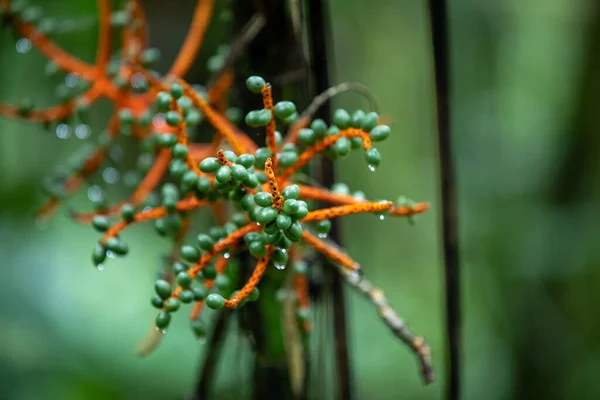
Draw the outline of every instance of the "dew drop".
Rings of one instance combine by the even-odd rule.
[[[112,251],[111,250],[107,250],[106,254],[107,258],[113,259],[116,258],[116,254]]]
[[[328,234],[324,233],[319,233],[318,236],[319,238],[324,239],[328,237]]]
[[[56,136],[60,139],[68,139],[71,135],[71,130],[70,126],[62,123],[56,127]]]
[[[89,199],[93,202],[98,202],[102,200],[103,198],[103,193],[102,189],[98,186],[97,185],[93,185],[88,188],[87,195]]]
[[[109,167],[103,170],[102,176],[105,182],[109,184],[113,184],[117,182],[119,180],[120,176],[119,171],[112,167]]]
[[[286,266],[283,264],[274,264],[275,268],[279,270],[284,270]]]
[[[168,330],[164,329],[160,331],[162,333],[160,334],[164,334],[163,335],[167,333],[167,331]]]
[[[226,252],[226,254],[225,252],[223,256],[225,259],[229,259],[230,257],[230,253]]]
[[[369,163],[368,168],[371,172],[374,172],[376,169],[376,167],[370,164]]]
[[[382,220],[386,219],[385,218],[385,216],[383,215],[379,215],[379,219]]]
[[[16,43],[16,50],[18,53],[23,54],[28,53],[32,48],[32,44],[30,40],[25,38],[20,38]]]
[[[206,344],[207,340],[205,337],[200,337],[199,339],[198,337],[198,342],[202,345]]]
[[[96,264],[96,269],[100,271],[102,271],[104,269],[104,265],[102,264],[98,264],[97,266]]]
[[[87,139],[90,135],[91,131],[89,126],[84,124],[79,124],[75,129],[75,134],[77,138],[83,140]]]
[[[69,73],[65,78],[65,84],[67,87],[72,88],[76,87],[80,80],[80,78],[78,74],[74,73]]]

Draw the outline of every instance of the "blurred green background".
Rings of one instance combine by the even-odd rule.
[[[600,8],[593,0],[452,0],[450,10],[453,80],[453,140],[458,171],[464,316],[464,367],[462,373],[465,399],[600,399],[600,385],[595,383],[600,372],[600,325],[594,312],[600,303],[598,212],[600,169],[599,144],[600,54]],[[176,318],[158,351],[145,360],[133,356],[134,347],[149,328],[154,312],[148,303],[159,262],[156,252],[169,249],[146,227],[136,227],[126,234],[132,251],[125,260],[112,260],[102,272],[90,267],[89,255],[98,234],[65,218],[65,207],[49,224],[37,225],[33,215],[45,199],[40,187],[45,176],[85,142],[73,133],[65,140],[37,126],[0,119],[0,257],[3,270],[0,281],[0,399],[177,399],[191,391],[203,347],[191,336],[185,318]],[[339,179],[375,198],[392,198],[404,194],[418,200],[430,200],[434,207],[412,227],[402,220],[357,216],[343,220],[344,244],[412,328],[431,342],[439,379],[430,387],[422,387],[413,357],[380,322],[372,306],[348,290],[354,378],[358,399],[437,399],[442,396],[444,339],[438,186],[430,35],[425,0],[331,0],[333,82],[356,81],[366,84],[378,98],[382,113],[390,118],[394,134],[381,150],[384,163],[372,174],[358,155],[339,162]],[[44,60],[35,50],[19,54],[9,30],[0,31],[0,101],[14,103],[29,95],[41,106],[53,104],[55,83],[43,76]],[[93,60],[96,40],[95,1],[40,2],[51,16],[80,19],[74,33],[57,35],[57,42],[86,60]],[[157,1],[147,1],[152,43],[163,49],[163,71],[172,58],[186,30],[193,1],[175,1],[166,9]],[[237,343],[246,339],[233,331],[218,383],[224,398],[243,398],[251,374],[241,367]],[[359,95],[350,93],[338,97],[334,104],[350,108],[368,105]],[[92,142],[105,124],[106,104],[91,117]],[[209,52],[205,50],[191,75],[202,75]],[[87,206],[84,194],[69,204],[78,210]],[[211,29],[215,37],[225,23],[217,21]],[[206,48],[214,49],[219,40],[211,40]]]

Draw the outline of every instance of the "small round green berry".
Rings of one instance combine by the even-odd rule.
[[[300,206],[300,205],[296,199],[286,199],[283,204],[283,212],[289,215],[295,214],[298,210]]]
[[[128,249],[127,245],[123,242],[123,241],[116,238],[111,238],[106,242],[105,247],[117,255],[122,256],[128,253]]]
[[[346,110],[342,109],[336,109],[333,115],[333,121],[336,126],[341,129],[345,129],[349,127],[351,122],[351,118],[349,114]]]
[[[265,225],[274,220],[275,220],[278,215],[278,210],[270,206],[262,208],[262,209],[259,213],[256,221],[262,225]]]
[[[352,137],[350,140],[352,149],[357,149],[362,148],[363,144],[363,141],[361,137]]]
[[[171,295],[172,291],[171,286],[167,281],[160,279],[155,282],[155,286],[154,286],[156,294],[162,298],[163,299],[169,298]]]
[[[179,294],[178,298],[182,303],[187,304],[193,301],[194,300],[194,296],[192,291],[188,289],[184,290],[182,290]]]
[[[171,317],[170,313],[164,310],[161,310],[156,317],[155,322],[156,327],[161,330],[166,328],[169,324],[171,319]]]
[[[266,85],[265,81],[262,77],[258,76],[250,76],[246,81],[246,85],[248,89],[252,92],[257,94],[261,93],[262,88]]]
[[[127,222],[132,222],[134,218],[135,214],[135,207],[131,204],[127,203],[122,206],[121,211],[121,215],[123,219]]]
[[[281,237],[281,231],[277,230],[274,234],[270,234],[265,231],[263,231],[261,235],[261,239],[264,243],[269,244],[274,244],[278,243]]]
[[[265,173],[263,172],[256,172],[255,175],[257,179],[260,184],[264,184],[268,182],[268,179]]]
[[[298,132],[298,141],[303,144],[309,145],[313,144],[316,140],[317,139],[317,135],[313,129],[306,128],[302,129]]]
[[[358,129],[361,128],[364,121],[366,115],[364,111],[362,110],[357,110],[352,114],[351,121],[351,126]]]
[[[276,221],[277,227],[284,230],[289,228],[293,222],[292,219],[288,214],[282,213],[277,216]]]
[[[300,193],[300,189],[298,185],[293,184],[288,186],[287,186],[283,189],[281,193],[284,198],[287,199],[297,199]]]
[[[211,238],[216,241],[217,241],[225,237],[225,233],[222,227],[217,226],[213,226],[208,229],[208,233]]]
[[[254,222],[256,222],[258,218],[258,216],[262,210],[262,207],[254,207],[250,209],[248,213],[249,219]]]
[[[175,83],[171,85],[170,92],[171,96],[172,96],[176,99],[180,98],[184,93],[184,89],[181,84]]]
[[[242,113],[240,109],[236,107],[231,107],[226,110],[225,115],[228,120],[236,124],[240,122],[242,117]]]
[[[210,181],[208,178],[204,177],[198,177],[196,181],[196,187],[199,192],[204,193],[205,193],[209,191],[211,187]]]
[[[274,113],[277,118],[284,119],[289,117],[295,113],[296,111],[296,107],[294,103],[289,101],[280,101],[274,105]]]
[[[187,261],[191,262],[195,262],[198,260],[199,256],[199,251],[194,247],[189,245],[185,245],[180,248],[181,257]]]
[[[320,234],[324,234],[324,235],[328,234],[331,229],[332,225],[331,221],[329,220],[322,220],[324,221],[319,221],[316,228],[318,233]]]
[[[260,241],[253,241],[255,242],[251,242],[248,246],[248,249],[251,255],[257,258],[260,258],[266,255],[266,248],[264,244]]]
[[[352,149],[351,142],[348,138],[344,137],[340,137],[336,142],[333,147],[333,149],[339,156],[344,157],[349,155]]]
[[[101,244],[97,244],[92,254],[92,259],[93,263],[97,266],[101,264],[106,258],[106,249]]]
[[[217,171],[215,176],[216,180],[222,183],[224,182],[228,182],[231,178],[232,174],[232,171],[230,167],[226,165],[221,165]]]
[[[169,133],[167,134],[162,134],[158,135],[157,140],[156,138],[157,143],[160,147],[167,148],[172,147],[177,144],[177,139],[176,135]]]
[[[291,125],[298,121],[299,117],[299,113],[295,112],[293,114],[283,120],[283,123],[289,126],[290,125]]]
[[[296,242],[300,240],[302,235],[302,228],[301,224],[297,221],[296,221],[292,223],[292,224],[285,232],[289,239]]]
[[[255,159],[253,155],[249,154],[243,154],[239,156],[235,162],[240,165],[247,169],[252,167],[255,163]]]
[[[272,221],[267,224],[264,227],[263,231],[267,234],[271,235],[276,234],[279,230],[279,228],[277,226],[275,221]]]
[[[216,278],[215,279],[215,284],[218,289],[223,292],[230,288],[231,284],[231,281],[227,275],[222,274],[218,274]]]
[[[109,222],[107,217],[98,215],[94,217],[92,221],[92,225],[97,231],[101,232],[105,232],[109,227]]]
[[[198,178],[198,175],[193,171],[189,171],[184,174],[182,178],[182,182],[184,185],[191,186],[195,185]]]
[[[379,125],[375,127],[370,131],[370,137],[371,137],[373,141],[382,141],[388,138],[390,134],[391,131],[388,125]]]
[[[314,131],[316,138],[320,138],[325,136],[326,133],[328,128],[326,122],[321,119],[316,119],[311,123],[310,128]]]
[[[257,127],[266,126],[270,122],[272,118],[272,114],[270,110],[266,109],[259,110],[255,110],[251,111],[246,115],[245,120],[246,124],[251,127]]]
[[[178,126],[181,122],[182,121],[181,117],[179,113],[175,111],[168,111],[165,116],[165,120],[168,125],[174,127]]]
[[[249,172],[248,171],[244,166],[238,164],[234,164],[230,167],[233,179],[237,181],[243,181],[249,176]]]
[[[163,299],[159,296],[154,296],[151,298],[151,302],[152,306],[159,309],[163,307]]]
[[[247,300],[251,302],[254,302],[258,300],[260,296],[260,292],[258,288],[256,287],[255,287],[252,292],[248,295]]]
[[[342,182],[337,182],[332,185],[331,190],[333,192],[339,194],[346,195],[350,195],[351,193],[350,189],[348,185]]]
[[[275,131],[275,135],[274,133],[276,144],[278,145],[282,142],[283,138],[283,136],[280,131]]]
[[[203,118],[203,114],[199,111],[195,109],[190,109],[185,116],[185,122],[188,127],[191,127],[196,126],[202,122]]]
[[[254,174],[249,174],[243,182],[243,185],[249,188],[253,188],[257,187],[260,183],[256,175]]]
[[[265,192],[258,192],[254,197],[254,202],[259,206],[263,207],[267,207],[271,206],[272,202],[272,197],[271,193]]]
[[[179,273],[187,271],[187,266],[184,264],[180,262],[175,262],[172,267],[173,271],[176,274],[174,275],[178,275]]]
[[[215,172],[219,169],[221,165],[216,157],[208,157],[201,161],[199,165],[200,170],[205,173],[210,173]]]
[[[265,147],[261,147],[256,150],[255,157],[255,162],[254,164],[256,168],[264,169],[264,163],[265,165],[266,160],[272,156],[272,155],[271,151],[267,148]]]
[[[141,52],[140,56],[140,60],[143,66],[146,68],[150,67],[160,59],[160,50],[157,48],[146,48]]]
[[[379,115],[375,112],[370,112],[365,115],[365,116],[362,123],[362,129],[367,132],[369,132],[374,128],[377,126],[379,119]]]
[[[275,248],[273,252],[272,251],[271,259],[272,263],[279,268],[280,268],[288,263],[289,257],[288,253],[286,250],[279,248]]]
[[[252,209],[255,205],[254,198],[254,196],[250,194],[246,194],[242,199],[240,203],[243,210],[248,211]]]
[[[369,165],[373,167],[377,167],[380,164],[381,160],[381,156],[379,152],[376,148],[371,148],[365,152],[365,157]]]
[[[219,294],[214,293],[210,294],[206,297],[206,304],[209,308],[217,310],[223,308],[224,306],[225,300],[223,296]]]
[[[286,168],[290,167],[296,163],[298,159],[298,154],[294,151],[285,151],[279,155],[279,163],[282,168]]]
[[[303,205],[300,205],[297,212],[292,215],[293,218],[297,220],[300,220],[304,218],[308,215],[308,211],[309,212],[307,207]]]
[[[202,286],[196,286],[198,287],[193,287],[191,290],[195,301],[201,301],[205,299],[207,295],[207,291],[206,287]]]
[[[166,110],[170,108],[171,102],[173,100],[172,96],[168,93],[164,92],[159,92],[157,95],[156,102],[158,107],[163,110]]]
[[[284,249],[288,250],[292,247],[293,243],[287,236],[283,235],[282,236],[278,244],[282,249]]]
[[[189,97],[185,96],[183,96],[179,98],[178,97],[177,102],[178,106],[180,107],[184,114],[185,116],[192,109],[193,105],[192,101]]]
[[[207,332],[205,324],[201,320],[197,319],[191,321],[191,326],[194,333],[198,338],[203,339],[206,335]]]
[[[199,234],[197,237],[197,241],[198,245],[201,249],[206,250],[206,251],[211,250],[214,245],[214,241],[213,240],[209,235],[205,234]]]
[[[261,235],[257,232],[250,232],[246,234],[243,239],[245,243],[249,245],[250,243],[261,240]]]
[[[170,297],[164,301],[164,306],[166,311],[170,312],[174,312],[178,310],[180,306],[180,302],[177,298],[173,297]]]
[[[173,146],[172,150],[172,156],[175,158],[179,159],[183,159],[187,156],[189,151],[187,146],[181,143],[178,143]]]
[[[188,288],[191,286],[192,280],[192,279],[188,272],[181,272],[177,275],[176,280],[178,285],[184,288]]]

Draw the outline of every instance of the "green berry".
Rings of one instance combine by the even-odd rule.
[[[300,193],[300,189],[298,185],[293,184],[288,186],[287,186],[283,189],[281,193],[284,198],[287,199],[297,199]]]
[[[281,237],[281,231],[277,230],[274,234],[270,234],[265,231],[263,231],[261,235],[261,239],[264,243],[269,244],[274,244],[278,243]]]
[[[249,188],[253,188],[257,187],[260,183],[256,175],[254,174],[249,174],[243,182],[243,185]]]
[[[294,112],[293,114],[283,120],[284,124],[288,125],[288,126],[293,124],[298,121],[299,116],[297,112]]]
[[[199,111],[195,109],[191,109],[185,116],[185,122],[188,127],[196,126],[197,125],[201,123],[203,119],[203,114]]]
[[[166,148],[175,146],[177,143],[177,136],[173,134],[167,133],[169,134],[160,134],[157,138],[157,144],[161,147]]]
[[[228,276],[227,276],[223,274],[218,274],[215,280],[215,284],[217,288],[221,291],[225,291],[230,287],[231,283],[231,281]]]
[[[345,129],[349,127],[351,123],[351,118],[349,114],[346,110],[342,109],[336,109],[333,115],[333,121],[335,125],[341,129]]]
[[[271,206],[272,202],[272,196],[270,193],[266,192],[258,192],[254,197],[254,202],[259,206],[263,207],[267,207]]]
[[[233,179],[237,181],[243,181],[248,177],[249,173],[247,169],[243,166],[238,164],[233,164],[231,167],[231,171]]]
[[[178,126],[181,122],[181,117],[179,113],[175,111],[168,111],[165,116],[165,120],[168,125],[174,127]]]
[[[133,114],[131,110],[124,108],[126,109],[123,109],[119,110],[118,115],[119,120],[121,124],[122,125],[127,126],[131,125],[134,121],[134,119]]]
[[[260,184],[264,184],[268,182],[268,179],[265,173],[263,172],[258,172],[254,174],[256,175],[257,180]]]
[[[225,158],[229,161],[233,163],[236,162],[237,158],[237,156],[233,151],[229,150],[225,150],[224,153]]]
[[[213,157],[208,157],[201,161],[199,165],[200,170],[205,173],[209,173],[216,172],[220,167],[221,166],[217,158]]]
[[[174,275],[178,275],[179,273],[187,271],[187,266],[184,264],[180,262],[175,262],[172,267],[173,271],[176,274]]]
[[[140,56],[140,60],[143,66],[146,68],[150,67],[157,62],[160,58],[160,50],[157,48],[146,48],[141,52]]]
[[[187,304],[193,301],[194,300],[194,296],[192,291],[190,290],[184,290],[180,292],[178,297],[181,302],[185,304]]]
[[[272,118],[272,114],[270,110],[266,109],[259,110],[255,110],[251,111],[246,115],[245,120],[246,124],[251,127],[257,127],[266,126],[270,122]]]
[[[317,139],[318,138],[324,137],[327,131],[327,124],[321,119],[316,119],[311,123],[310,127],[314,132],[314,133]]]
[[[180,159],[184,159],[188,154],[189,150],[188,150],[187,146],[181,143],[176,143],[178,144],[175,144],[171,151],[174,158]]]
[[[379,125],[375,127],[370,131],[370,135],[373,141],[382,141],[388,138],[391,132],[389,126],[385,125]]]
[[[163,307],[163,299],[159,296],[154,296],[151,298],[151,302],[152,306],[159,309]]]
[[[181,272],[177,275],[176,279],[178,285],[184,288],[189,288],[192,282],[192,279],[188,272]]]
[[[101,232],[105,232],[109,227],[109,222],[107,218],[108,217],[98,215],[94,217],[92,221],[92,225],[97,231]]]
[[[313,144],[316,140],[317,139],[317,135],[313,129],[303,128],[305,129],[301,129],[298,133],[298,141],[303,144],[309,145]]]
[[[225,115],[228,120],[236,124],[237,124],[241,121],[242,113],[240,109],[236,107],[231,107],[226,110]]]
[[[349,139],[345,137],[340,137],[336,142],[333,147],[333,149],[339,156],[344,157],[350,154],[352,148],[351,143]]]
[[[362,130],[369,132],[374,128],[377,126],[379,119],[379,115],[375,112],[370,112],[365,115],[365,116],[362,123]]]
[[[317,224],[317,232],[321,234],[328,234],[331,229],[331,227],[332,225],[330,220],[322,220],[324,221],[319,221]]]
[[[163,110],[166,110],[170,108],[171,102],[173,100],[172,96],[168,93],[164,92],[158,92],[156,102],[158,107]]]
[[[246,81],[246,85],[248,89],[252,92],[257,94],[261,93],[262,88],[266,85],[265,81],[262,77],[258,76],[250,76]]]
[[[95,265],[98,265],[102,263],[106,258],[106,249],[101,244],[97,244],[92,254],[92,260]]]
[[[189,97],[183,96],[179,98],[178,97],[177,102],[178,106],[180,107],[184,114],[185,116],[192,109],[193,105],[192,101]]]
[[[243,210],[248,211],[252,209],[255,205],[254,198],[254,196],[250,194],[246,194],[242,199],[240,203],[242,207]]]
[[[259,241],[253,241],[255,242],[251,242],[248,246],[248,249],[251,255],[257,258],[260,258],[266,255],[266,248],[264,244]]]
[[[249,154],[243,154],[239,156],[235,162],[240,165],[247,169],[252,167],[255,163],[255,159],[253,155]]]
[[[275,220],[278,215],[278,210],[270,206],[262,208],[262,209],[259,213],[256,221],[262,225],[265,225],[274,220]]]
[[[180,306],[180,302],[177,298],[171,297],[164,301],[164,306],[166,311],[170,312],[174,312],[178,310]]]
[[[184,89],[181,84],[175,83],[171,85],[170,92],[171,96],[172,96],[176,99],[180,98],[184,93]]]
[[[293,199],[286,199],[283,204],[283,212],[289,215],[295,214],[298,210],[300,206],[300,205],[297,200]]]
[[[288,118],[296,112],[296,107],[294,103],[289,101],[280,101],[274,105],[274,112],[276,117],[282,119]]]
[[[277,216],[276,221],[277,227],[284,230],[289,228],[292,223],[292,219],[288,214],[282,213]]]
[[[232,172],[230,167],[226,165],[221,165],[217,171],[215,176],[216,180],[222,183],[224,182],[228,182],[232,176]]]
[[[161,310],[156,317],[155,322],[156,327],[161,330],[165,328],[169,325],[171,318],[171,316],[169,312],[162,310]]]
[[[169,298],[171,295],[172,291],[171,286],[167,281],[160,279],[155,282],[155,293],[163,299]]]
[[[191,326],[194,333],[197,337],[201,339],[205,337],[207,332],[205,324],[201,320],[197,319],[192,321],[191,322]]]
[[[225,302],[224,298],[220,294],[212,293],[213,294],[209,294],[206,298],[206,304],[209,308],[217,310],[223,308]]]
[[[257,301],[260,295],[260,292],[258,288],[256,286],[247,298],[248,301],[253,302]]]
[[[207,290],[204,286],[200,286],[198,287],[193,287],[191,290],[195,301],[200,301],[205,299],[207,295]]]
[[[124,220],[128,222],[132,222],[134,218],[135,214],[135,207],[131,204],[127,203],[122,206],[121,211],[121,215],[123,219]]]
[[[362,110],[357,110],[352,114],[351,121],[351,126],[358,129],[361,128],[364,121],[366,115],[364,111]]]
[[[298,154],[296,152],[292,151],[285,151],[279,155],[279,163],[281,167],[286,168],[287,168],[293,165],[297,162],[298,158]]]
[[[287,264],[289,257],[288,253],[286,250],[279,248],[274,248],[276,249],[272,252],[271,259],[272,263],[276,266],[284,266]]]
[[[272,156],[271,152],[268,148],[264,147],[257,149],[255,155],[255,167],[260,169],[264,169],[264,165],[266,161],[266,160]]]
[[[198,260],[199,256],[199,252],[195,247],[187,245],[185,245],[180,248],[181,257],[187,261],[191,262],[195,262]]]
[[[331,190],[333,192],[338,194],[349,195],[351,194],[350,187],[349,189],[348,185],[342,182],[337,182],[332,185]]]
[[[365,157],[367,161],[370,166],[376,167],[380,164],[381,160],[381,156],[379,152],[376,148],[371,148],[365,152]]]
[[[363,141],[361,137],[352,137],[350,140],[352,149],[358,149],[362,147],[363,145]]]
[[[302,228],[301,224],[297,221],[296,220],[285,232],[286,234],[291,240],[296,242],[300,240],[302,235]]]
[[[209,235],[203,234],[199,234],[197,237],[197,242],[199,247],[204,250],[211,250],[214,245],[214,241],[213,240]]]
[[[279,242],[279,247],[282,247],[280,248],[288,250],[292,247],[293,243],[287,236],[283,235],[282,236]]]
[[[257,232],[250,232],[246,234],[243,239],[246,244],[248,245],[253,242],[262,240],[261,239],[261,235]]]
[[[277,233],[279,230],[279,229],[276,224],[276,221],[272,221],[265,225],[265,226],[263,230],[266,234],[272,235]]]
[[[210,181],[208,178],[204,177],[198,177],[196,181],[196,187],[199,192],[204,193],[205,193],[209,191],[211,187]]]
[[[297,220],[300,220],[307,216],[308,212],[308,208],[302,205],[300,205],[297,212],[293,214],[293,218]]]
[[[189,171],[184,174],[182,178],[182,182],[184,185],[191,186],[195,185],[198,178],[198,175],[193,171]]]

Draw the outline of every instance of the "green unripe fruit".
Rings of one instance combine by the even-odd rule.
[[[204,279],[208,280],[215,279],[217,275],[217,273],[215,265],[208,265],[203,271],[203,275]]]
[[[192,280],[191,276],[186,272],[180,272],[177,276],[176,280],[178,285],[184,288],[188,288],[191,286]]]
[[[177,275],[182,272],[183,272],[187,271],[187,266],[184,264],[180,262],[175,262],[172,267],[174,274]]]
[[[197,242],[199,247],[204,250],[210,250],[214,246],[214,242],[212,238],[208,235],[204,234],[199,234],[197,237]]]
[[[257,301],[258,300],[260,296],[260,292],[258,288],[256,286],[247,298],[248,301],[253,302]]]
[[[181,122],[181,117],[178,112],[174,111],[168,111],[165,116],[165,120],[168,125],[174,127],[178,126]]]
[[[286,250],[279,248],[274,248],[276,249],[272,252],[271,259],[272,263],[277,267],[280,268],[288,263],[289,256]]]
[[[175,158],[179,159],[183,159],[187,156],[189,151],[188,149],[185,145],[181,143],[176,143],[178,144],[175,144],[171,151],[172,151],[172,156]]]
[[[289,101],[280,101],[274,105],[274,112],[276,117],[282,119],[288,118],[296,112],[296,107],[294,103]]]
[[[295,214],[299,209],[300,205],[296,199],[286,199],[283,204],[283,212],[289,215]]]
[[[231,221],[238,227],[242,227],[248,223],[248,220],[245,213],[239,213],[233,214],[231,217]]]
[[[287,168],[295,164],[298,159],[298,155],[296,152],[290,151],[286,151],[279,155],[279,163],[281,167],[286,168]]]
[[[195,247],[187,245],[185,245],[180,248],[181,257],[187,261],[191,262],[195,262],[198,260],[199,256],[199,252]]]
[[[317,224],[317,232],[321,234],[328,234],[331,229],[331,227],[332,225],[330,220],[322,220],[324,221],[319,221]]]
[[[190,290],[184,290],[180,292],[178,297],[181,302],[185,304],[187,304],[193,301],[194,300],[194,296],[192,291]]]
[[[257,232],[250,232],[246,234],[243,239],[246,244],[249,244],[256,241],[260,241],[261,239],[261,235]]]
[[[246,115],[245,120],[246,124],[251,127],[257,127],[266,126],[270,122],[272,118],[272,114],[270,110],[266,109],[259,110],[255,110],[251,111]]]
[[[283,229],[284,230],[289,228],[293,222],[291,217],[288,215],[284,213],[277,215],[276,222],[276,224],[279,229]]]
[[[167,281],[160,279],[155,282],[155,286],[154,286],[156,294],[163,299],[169,298],[171,295],[172,291],[171,286]]]
[[[216,241],[217,241],[225,237],[225,233],[223,229],[221,227],[217,226],[213,226],[208,229],[208,233],[211,238]]]
[[[122,256],[128,253],[128,248],[126,244],[122,241],[116,238],[111,238],[106,242],[105,247],[117,255]]]
[[[107,218],[108,217],[98,215],[94,217],[92,221],[92,225],[97,231],[101,232],[105,232],[109,227],[109,222]]]
[[[135,214],[135,207],[131,204],[127,203],[122,206],[121,211],[121,215],[123,219],[127,222],[132,222],[134,218]]]
[[[215,280],[215,284],[218,289],[223,292],[229,288],[231,284],[231,282],[228,276],[222,274],[218,274]]]
[[[255,175],[257,179],[260,184],[264,184],[268,182],[268,179],[265,173],[263,172],[256,172]]]
[[[349,127],[351,122],[351,118],[349,114],[346,110],[342,109],[336,109],[333,115],[333,121],[335,125],[341,129],[345,129]]]
[[[373,141],[382,141],[388,138],[390,134],[391,131],[388,125],[379,125],[375,127],[370,131],[370,137],[371,137]]]
[[[163,300],[161,297],[157,296],[154,296],[151,298],[151,302],[152,306],[159,309],[163,307]]]
[[[243,185],[249,188],[254,188],[258,186],[259,185],[259,181],[255,174],[249,174],[243,182]]]
[[[266,85],[265,81],[262,77],[258,76],[250,76],[246,81],[246,87],[252,92],[257,94],[261,93],[262,88]]]
[[[264,165],[267,159],[271,157],[272,156],[271,152],[268,148],[264,147],[263,147],[256,149],[255,158],[255,167],[260,169],[264,169]]]
[[[214,293],[210,294],[206,297],[206,305],[210,308],[216,310],[220,309],[224,307],[225,300],[224,297],[219,294]]]
[[[281,237],[281,231],[277,230],[274,234],[270,234],[264,231],[262,232],[261,237],[261,241],[267,244],[274,244],[278,243]]]
[[[203,119],[203,117],[202,113],[197,110],[193,109],[190,109],[188,113],[185,116],[185,122],[188,127],[189,127],[195,126],[201,123]]]
[[[170,92],[171,96],[172,96],[176,99],[180,98],[184,93],[184,89],[181,84],[175,83],[171,85]]]
[[[379,115],[375,112],[370,112],[365,115],[365,116],[362,123],[362,130],[369,132],[374,128],[377,126],[379,119]]]
[[[247,178],[249,174],[246,168],[241,165],[235,164],[234,163],[231,167],[231,171],[233,179],[237,181],[243,181]]]
[[[251,255],[257,258],[260,258],[266,255],[266,248],[264,244],[260,241],[253,241],[255,242],[251,242],[248,246],[248,249]]]
[[[265,225],[274,220],[275,220],[278,215],[278,210],[270,206],[268,207],[264,207],[259,213],[256,221],[262,225]]]
[[[174,312],[178,310],[180,306],[180,302],[177,298],[171,297],[164,301],[164,306],[166,311],[170,312]]]
[[[160,50],[157,48],[146,48],[141,52],[140,56],[140,60],[142,64],[145,68],[149,68],[150,67],[160,59]]]
[[[194,333],[197,337],[201,339],[205,337],[207,332],[205,324],[200,320],[199,319],[191,321],[191,326]]]
[[[243,154],[239,156],[235,162],[240,165],[247,169],[252,167],[254,165],[255,159],[253,155],[249,154]]]
[[[169,312],[162,310],[161,310],[156,317],[155,322],[156,327],[161,330],[165,328],[169,325],[171,318],[171,316]]]
[[[311,123],[310,127],[314,132],[316,138],[320,138],[325,136],[326,133],[328,128],[326,122],[321,119],[316,119]]]
[[[201,161],[199,165],[200,170],[205,173],[209,173],[216,172],[220,167],[221,166],[217,158],[213,157],[208,157]]]
[[[277,233],[279,230],[279,228],[277,226],[275,221],[272,221],[265,225],[265,226],[263,230],[266,234],[272,235]]]
[[[238,228],[235,223],[231,222],[227,222],[223,227],[226,234],[227,235],[229,235],[236,231]]]
[[[198,175],[193,171],[189,171],[184,174],[182,178],[182,182],[184,185],[191,186],[195,185],[198,178]]]
[[[300,205],[298,211],[295,213],[294,213],[292,217],[297,220],[300,220],[306,217],[308,213],[309,212],[307,207]]]
[[[362,110],[357,110],[352,114],[351,121],[351,126],[354,128],[361,128],[365,117],[366,115],[364,111]]]
[[[118,113],[118,117],[121,124],[126,126],[130,125],[134,122],[134,118],[132,113],[131,110],[127,109],[120,109]]]
[[[379,152],[376,148],[371,148],[365,152],[365,156],[366,160],[370,166],[376,167],[380,164],[381,160],[381,156]]]
[[[205,299],[207,295],[207,291],[206,287],[202,286],[197,286],[199,287],[193,287],[191,290],[193,297],[195,301],[201,301]]]
[[[209,191],[211,187],[210,181],[208,178],[204,177],[198,177],[196,181],[196,187],[199,192],[204,193],[205,193]]]
[[[263,207],[267,207],[271,206],[272,202],[272,196],[270,193],[266,192],[258,192],[254,197],[254,202],[259,206]]]
[[[186,164],[183,160],[175,159],[170,163],[169,167],[169,171],[172,176],[177,177],[181,177],[187,170],[188,172],[188,168]]]
[[[317,135],[313,129],[303,128],[305,129],[301,129],[298,133],[298,141],[301,143],[309,145],[313,144],[316,140],[317,139]]]
[[[293,243],[287,236],[283,235],[282,236],[279,242],[279,247],[281,247],[283,249],[288,250],[292,247]]]
[[[283,120],[284,124],[289,125],[291,125],[298,121],[299,116],[297,112],[294,112],[293,114]]]
[[[217,171],[215,176],[216,180],[222,183],[227,182],[231,179],[232,173],[231,169],[229,166],[225,165],[221,165]]]
[[[185,96],[183,96],[179,98],[178,97],[177,102],[178,106],[180,107],[184,114],[185,115],[192,109],[193,105],[193,104],[190,98]]]
[[[300,189],[298,185],[293,184],[288,186],[287,186],[283,189],[281,193],[284,198],[287,199],[297,199],[300,193]]]
[[[229,150],[225,150],[224,153],[225,158],[229,161],[233,163],[236,162],[237,158],[237,156],[233,151]]]
[[[156,141],[159,147],[167,148],[172,147],[177,144],[177,136],[173,134],[167,133],[169,134],[162,134],[158,135]]]
[[[171,102],[173,99],[169,93],[163,92],[159,92],[157,95],[156,102],[158,107],[163,110],[166,110],[170,108]]]
[[[345,137],[340,137],[336,142],[333,147],[333,149],[339,156],[344,157],[349,155],[351,151],[352,147],[351,143],[349,139]]]
[[[254,198],[254,196],[250,194],[246,194],[242,199],[240,203],[242,207],[243,210],[248,211],[252,209],[255,205]]]
[[[248,214],[248,215],[251,221],[256,222],[258,218],[259,213],[262,211],[262,207],[255,207],[251,209],[250,210]]]
[[[97,244],[92,254],[92,260],[94,264],[94,265],[98,265],[102,263],[106,258],[106,251],[103,245]]]
[[[362,147],[363,145],[363,141],[361,137],[352,137],[350,140],[352,149],[358,149]]]
[[[282,141],[283,140],[283,136],[282,136],[281,132],[277,131],[275,131],[275,135],[274,133],[276,144],[278,144],[279,145]]]
[[[242,117],[242,113],[240,109],[236,107],[231,107],[226,110],[225,115],[228,120],[236,124],[240,122]]]
[[[301,224],[297,221],[295,221],[285,232],[286,234],[291,240],[296,242],[300,240],[302,235],[302,228]]]

